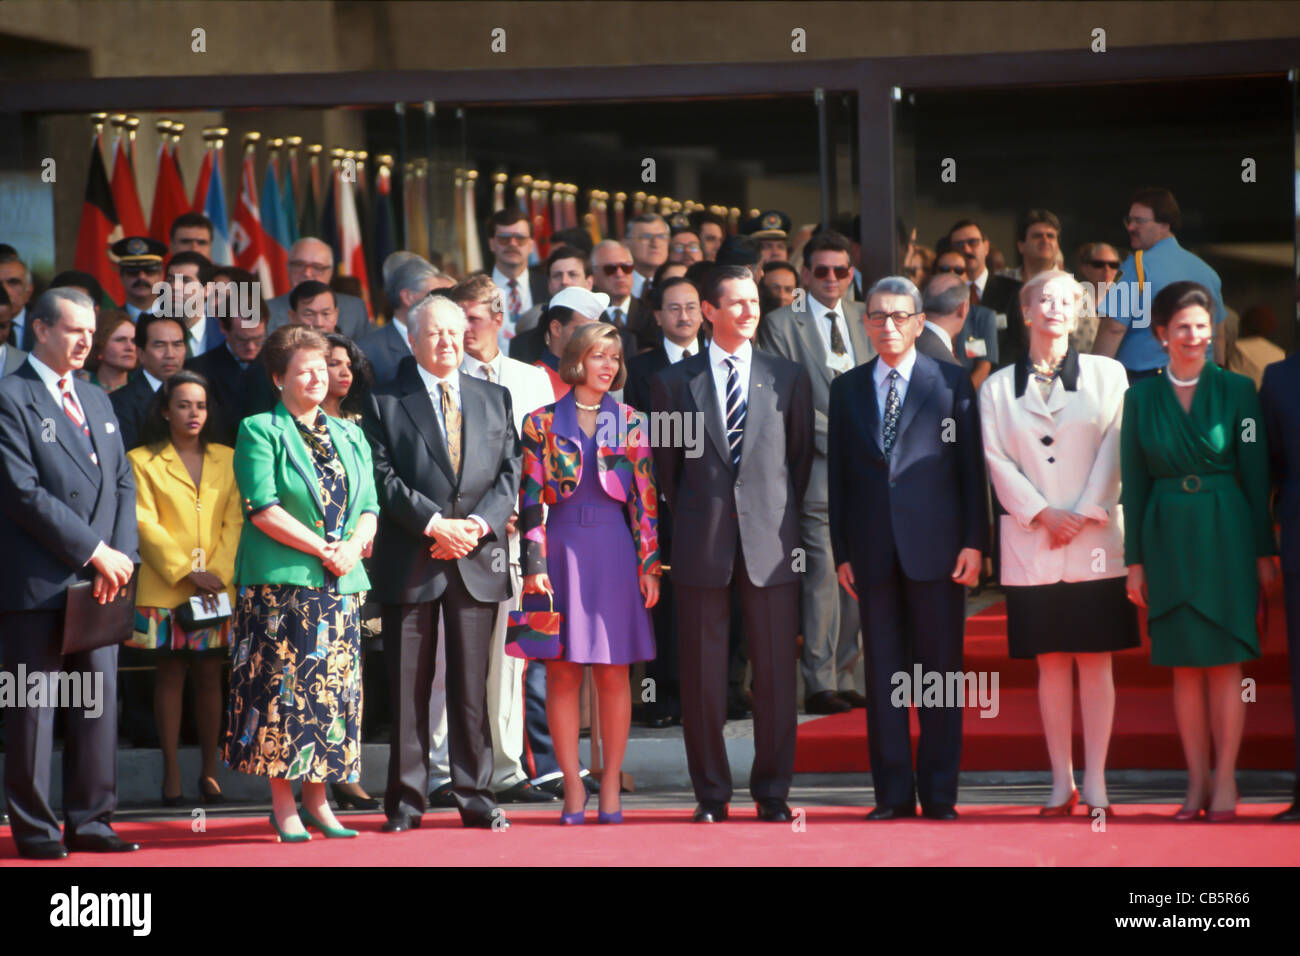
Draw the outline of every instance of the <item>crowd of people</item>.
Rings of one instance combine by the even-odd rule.
[[[430,804],[456,807],[465,826],[506,829],[501,803],[562,801],[561,823],[585,822],[591,793],[600,823],[621,823],[620,779],[636,697],[642,720],[659,728],[681,723],[699,823],[726,820],[733,795],[724,724],[754,717],[751,790],[760,820],[789,821],[800,675],[810,715],[865,710],[877,819],[957,817],[961,706],[923,704],[915,691],[899,705],[896,675],[960,673],[968,591],[996,577],[1007,597],[1009,655],[1037,660],[1039,703],[1053,772],[1044,815],[1109,810],[1105,766],[1115,707],[1112,653],[1139,646],[1138,608],[1147,608],[1152,664],[1172,669],[1173,703],[1189,773],[1180,819],[1232,820],[1244,716],[1241,664],[1259,656],[1259,596],[1276,587],[1279,522],[1294,696],[1300,712],[1300,358],[1282,356],[1269,340],[1271,313],[1250,310],[1238,350],[1224,344],[1227,315],[1217,275],[1174,237],[1181,224],[1175,197],[1162,188],[1136,191],[1123,218],[1133,251],[1081,244],[1073,274],[1063,269],[1059,218],[1044,208],[1022,219],[1016,270],[993,271],[994,251],[977,221],[957,221],[932,251],[899,231],[904,274],[869,282],[861,273],[855,222],[800,230],[782,212],[763,212],[730,236],[717,216],[636,215],[622,240],[554,235],[540,263],[526,214],[509,208],[486,223],[491,271],[457,278],[410,251],[383,263],[385,317],[372,323],[366,301],[339,290],[330,245],[303,237],[289,251],[290,292],[265,302],[250,274],[209,260],[212,229],[200,214],[176,220],[171,245],[129,236],[112,247],[128,301],[110,309],[92,276],[58,275],[39,296],[23,258],[0,247],[0,539],[11,571],[0,577],[0,627],[6,668],[101,673],[109,700],[121,698],[121,733],[136,742],[157,740],[163,762],[162,803],[183,799],[179,758],[184,684],[192,675],[202,802],[222,802],[216,761],[270,780],[271,826],[282,843],[355,836],[333,813],[338,808],[384,809],[386,833],[419,827]],[[93,719],[65,708],[63,826],[49,805],[54,707],[9,709],[4,787],[11,832],[23,857],[132,850],[113,830],[118,709]],[[65,654],[64,609],[71,586],[88,581],[102,603],[126,589],[135,602],[132,637]],[[365,687],[390,721],[387,784],[381,801],[360,786]],[[595,686],[600,774],[584,770],[579,755],[584,680]],[[1077,667],[1086,764],[1078,790],[1071,758],[1073,684]],[[521,636],[550,610],[549,652],[523,652]],[[382,641],[382,681],[366,680],[375,630]],[[908,710],[918,707],[920,741],[913,756]],[[651,421],[686,423],[670,441]],[[643,671],[651,695],[633,694],[633,673]],[[1300,820],[1300,798],[1279,819]]]

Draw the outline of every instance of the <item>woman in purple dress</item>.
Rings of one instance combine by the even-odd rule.
[[[524,423],[521,504],[524,592],[550,594],[562,615],[562,659],[547,662],[547,716],[558,762],[565,776],[563,824],[583,823],[587,792],[579,776],[579,689],[584,665],[593,665],[604,761],[598,822],[621,823],[620,776],[632,716],[627,666],[656,656],[649,609],[658,601],[660,566],[657,544],[657,499],[644,418],[606,393],[623,385],[626,375],[618,329],[607,323],[591,323],[573,334],[560,361],[560,375],[573,389],[560,400],[531,414]]]

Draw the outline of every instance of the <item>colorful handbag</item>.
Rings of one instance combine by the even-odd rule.
[[[505,653],[510,656],[530,660],[556,660],[562,658],[564,649],[560,634],[563,614],[554,610],[552,595],[548,595],[548,610],[522,610],[509,612],[506,636]],[[525,603],[529,596],[524,596]]]

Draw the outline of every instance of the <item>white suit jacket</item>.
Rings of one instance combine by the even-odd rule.
[[[1024,360],[993,373],[979,389],[981,420],[988,471],[998,499],[1009,514],[1000,517],[1002,583],[1013,587],[1096,580],[1125,575],[1122,513],[1120,503],[1120,434],[1124,396],[1128,383],[1123,366],[1113,359],[1071,351],[1045,402]],[[1051,549],[1047,530],[1033,520],[1045,506],[1061,509],[1092,519],[1066,547]]]

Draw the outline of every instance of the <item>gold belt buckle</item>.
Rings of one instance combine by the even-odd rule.
[[[1182,490],[1187,493],[1196,493],[1201,489],[1202,483],[1200,477],[1194,474],[1190,474],[1183,478],[1181,484]]]

